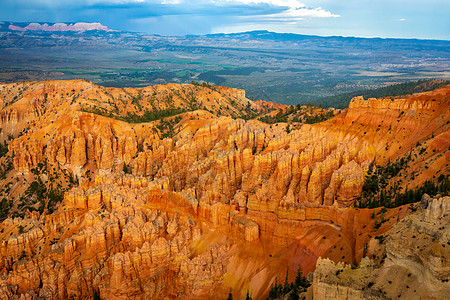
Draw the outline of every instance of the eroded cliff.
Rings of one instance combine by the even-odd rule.
[[[3,139],[19,136],[9,142],[9,158],[13,165],[2,180],[2,185],[10,189],[1,193],[13,200],[11,209],[26,211],[23,217],[7,218],[0,226],[0,251],[1,289],[7,297],[18,294],[48,298],[95,297],[163,298],[167,296],[225,297],[231,287],[236,297],[244,296],[248,289],[256,299],[265,297],[274,279],[283,277],[287,266],[296,269],[300,263],[305,271],[313,271],[318,257],[327,257],[336,262],[356,263],[361,259],[371,238],[384,233],[409,212],[405,207],[390,209],[380,215],[380,209],[356,209],[352,207],[361,192],[369,165],[374,161],[381,163],[399,158],[418,147],[417,142],[433,145],[428,154],[418,156],[414,167],[424,172],[414,180],[418,184],[435,175],[448,174],[450,103],[449,99],[450,87],[401,99],[353,100],[348,110],[326,122],[310,125],[298,125],[298,130],[288,130],[285,123],[265,124],[256,120],[246,121],[235,117],[248,116],[267,109],[246,99],[242,91],[220,87],[183,85],[170,85],[136,89],[103,88],[84,81],[53,82],[1,85]],[[39,188],[66,176],[70,177],[58,187],[68,189],[61,204],[39,198]],[[424,168],[425,161],[433,161],[432,168]]]
[[[341,263],[336,264],[328,259],[318,259],[312,287],[314,299],[438,299],[448,299],[450,292],[450,251],[449,246],[450,196],[434,199],[425,199],[424,209],[419,207],[419,211],[408,216],[394,225],[392,229],[379,238],[371,240],[367,253],[373,260],[367,257],[362,260],[360,266],[355,269],[348,265]]]

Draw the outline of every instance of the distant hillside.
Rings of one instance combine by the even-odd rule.
[[[379,98],[392,96],[405,95],[430,91],[444,86],[450,84],[450,81],[444,80],[434,80],[425,80],[413,81],[370,90],[361,90],[328,97],[321,98],[313,102],[315,103],[322,104],[323,107],[346,108],[353,97],[362,96],[366,99],[369,98]]]
[[[99,23],[87,23],[85,22],[67,23],[37,22],[0,22],[0,29],[3,31],[44,31],[57,32],[74,31],[81,32],[94,30],[105,31],[112,31],[105,26]]]
[[[434,40],[366,38],[332,36],[327,37],[263,31],[193,36],[161,36],[132,32],[110,30],[98,23],[0,22],[0,82],[10,83],[24,81],[85,79],[100,85],[110,87],[143,87],[171,83],[206,82],[213,85],[227,86],[245,90],[249,99],[267,101],[289,105],[306,104],[310,101],[319,106],[318,99],[344,93],[383,87],[390,84],[432,78],[449,81],[450,57],[450,41]],[[352,97],[348,97],[339,107],[344,107]],[[327,106],[336,106],[332,102]]]
[[[389,44],[390,46],[399,47],[412,46],[417,47],[429,44],[435,44],[440,41],[444,44],[448,44],[448,41],[440,40],[392,38],[371,38],[355,37],[333,36],[328,36],[308,35],[292,33],[281,33],[264,30],[255,30],[257,31],[252,31],[232,33],[222,33],[202,35],[188,35],[187,38],[202,38],[221,39],[234,41],[251,40],[260,40],[284,42],[309,42],[307,43],[313,42],[317,43],[322,42],[333,43],[334,46],[340,45],[341,46],[345,45],[347,46],[352,45],[376,47]]]

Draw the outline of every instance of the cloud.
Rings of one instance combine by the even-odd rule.
[[[220,3],[239,3],[248,5],[263,4],[267,4],[275,6],[282,6],[294,8],[298,8],[305,7],[305,4],[302,3],[296,0],[217,0],[213,2]]]
[[[167,34],[209,33],[215,28],[236,24],[240,26],[245,22],[248,28],[260,27],[264,24],[294,25],[306,19],[318,19],[339,17],[334,12],[320,7],[309,7],[299,0],[79,0],[75,1],[69,0],[0,0],[0,2],[6,3],[9,11],[17,16],[13,19],[7,16],[6,12],[0,12],[0,19],[18,20],[22,21],[71,22],[77,21],[100,22],[113,29],[137,31],[152,33]],[[266,27],[270,30],[275,27]]]
[[[170,4],[172,5],[177,4],[181,4],[182,2],[182,0],[164,0],[160,3],[163,4]]]
[[[407,19],[402,18],[400,19],[398,20],[400,21],[405,21]]]
[[[55,11],[63,9],[75,9],[79,10],[100,9],[113,9],[117,11],[122,10],[127,12],[134,10],[141,15],[147,12],[151,11],[150,16],[158,15],[158,11],[163,15],[173,13],[177,14],[196,15],[233,15],[237,16],[248,15],[270,15],[270,17],[291,18],[313,18],[336,17],[337,15],[320,7],[308,7],[303,3],[297,0],[189,0],[80,0],[76,1],[68,0],[2,0],[16,9],[17,13],[31,8],[38,10],[47,11]]]
[[[312,18],[322,18],[339,17],[339,15],[331,13],[332,12],[324,10],[320,7],[316,8],[308,8],[305,7],[301,8],[291,8],[284,12],[276,15],[274,15],[283,18],[289,18],[300,19],[309,17]]]
[[[216,0],[217,3],[232,3],[236,4],[240,3],[246,5],[254,6],[263,5],[268,5],[273,7],[277,7],[282,9],[282,11],[275,14],[266,15],[267,17],[272,19],[276,18],[280,18],[280,21],[291,19],[295,19],[300,20],[304,18],[322,18],[339,17],[339,15],[331,13],[330,11],[325,10],[320,7],[314,8],[308,7],[303,3],[299,1],[295,0]]]
[[[213,0],[211,1],[201,0],[109,0],[84,0],[94,7],[103,7],[128,8],[135,5],[142,9],[141,14],[148,10],[152,10],[154,15],[155,11],[162,10],[164,14],[168,13],[167,6],[170,6],[171,11],[177,14],[216,15],[233,15],[237,16],[254,15],[267,16],[271,18],[279,17],[281,21],[287,18],[323,18],[338,17],[339,15],[335,14],[320,7],[308,7],[303,3],[297,0]],[[166,8],[160,8],[161,5],[166,6]]]

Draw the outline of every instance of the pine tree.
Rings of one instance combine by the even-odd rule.
[[[250,297],[249,292],[247,289],[247,292],[245,300],[252,300],[251,295]]]
[[[232,290],[230,287],[230,291],[228,295],[227,300],[232,300],[233,298],[232,294]]]
[[[310,284],[307,282],[305,277],[303,277],[302,273],[302,269],[300,264],[299,266],[295,280],[295,285],[298,287],[302,287],[304,288],[309,287]]]
[[[291,132],[290,127],[289,123],[288,125],[287,123],[286,129],[286,133],[290,134],[289,133]]]
[[[299,300],[298,292],[298,288],[294,283],[292,286],[292,289],[289,295],[289,300]]]
[[[269,299],[273,299],[277,297],[278,295],[278,289],[277,278],[275,278],[275,280],[274,284],[272,284],[270,289],[269,292]]]
[[[283,288],[283,290],[282,290],[284,294],[288,293],[290,289],[290,285],[288,281],[288,278],[289,268],[288,266],[286,273],[285,282]]]

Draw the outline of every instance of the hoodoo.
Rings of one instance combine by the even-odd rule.
[[[286,277],[292,283],[299,268],[306,274],[315,270],[307,296],[321,297],[330,293],[341,299],[363,297],[369,292],[379,298],[411,295],[445,297],[448,293],[450,255],[447,234],[432,235],[437,226],[448,228],[449,198],[437,193],[448,193],[449,160],[450,86],[424,93],[392,98],[370,99],[354,98],[348,107],[326,121],[314,124],[298,122],[267,124],[260,121],[260,116],[286,107],[248,100],[242,90],[204,84],[172,84],[139,88],[105,88],[83,80],[0,84],[0,136],[2,143],[1,174],[0,273],[0,294],[7,299],[17,295],[32,298],[164,298],[168,297],[225,298],[231,290],[235,297],[243,299],[249,290],[254,300],[266,298],[275,283]],[[415,204],[414,197],[432,185],[437,199]],[[360,287],[347,279],[354,275],[361,279]],[[391,271],[400,274],[397,279],[383,276]],[[424,274],[425,288],[419,289],[420,274]],[[402,282],[412,282],[406,290],[401,287]]]

